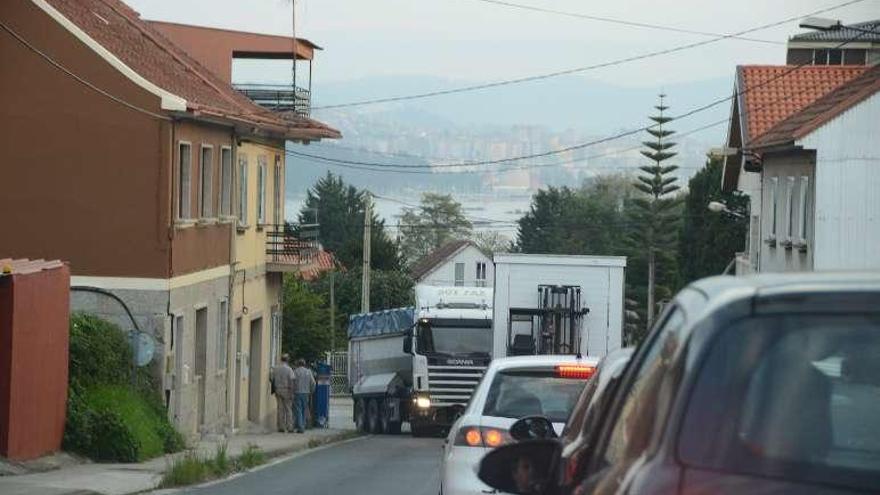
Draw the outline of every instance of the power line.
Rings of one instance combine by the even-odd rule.
[[[670,26],[646,23],[593,15],[575,12],[552,9],[530,5],[498,0],[471,0],[474,1],[514,8],[563,16],[568,17],[622,25],[681,33],[713,37],[724,37],[729,35],[722,33],[710,32],[686,29]],[[785,42],[738,36],[733,35],[729,38],[734,39],[770,44],[785,45]]]
[[[850,0],[845,2],[811,12],[730,34],[720,36],[710,39],[686,44],[662,50],[654,51],[591,65],[534,75],[448,89],[405,95],[363,100],[345,103],[317,106],[313,106],[311,110],[321,110],[352,107],[420,99],[481,90],[503,86],[541,80],[614,66],[678,52],[703,46],[723,40],[737,37],[753,32],[771,28],[801,19],[805,17],[813,16],[865,1],[866,0]]]

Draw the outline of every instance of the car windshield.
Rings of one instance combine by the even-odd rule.
[[[691,400],[680,445],[681,458],[689,464],[710,469],[796,480],[875,488],[880,471],[880,320],[877,316],[839,315],[835,316],[775,316],[746,320],[725,332],[713,345]]]
[[[419,330],[419,350],[421,354],[437,354],[460,355],[474,354],[487,355],[491,352],[492,344],[492,332],[490,327],[449,327],[445,326],[439,327],[421,326]]]
[[[533,370],[527,371],[510,370],[497,373],[491,385],[483,412],[487,416],[518,418],[531,415],[542,415],[554,422],[565,422],[586,383],[585,379],[561,378],[557,376],[554,370]]]

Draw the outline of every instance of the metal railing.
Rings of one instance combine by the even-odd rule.
[[[311,239],[305,239],[298,237],[289,225],[271,225],[266,227],[266,252],[269,262],[274,263],[294,265],[308,265],[315,260],[320,248],[318,241]]]
[[[292,85],[254,84],[234,84],[234,88],[259,105],[274,111],[292,111],[303,117],[310,117],[310,90]]]
[[[350,385],[348,381],[348,351],[332,351],[326,353],[326,358],[331,367],[331,396],[337,397],[340,396],[348,396],[350,393]]]

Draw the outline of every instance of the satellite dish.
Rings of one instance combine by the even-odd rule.
[[[151,362],[155,354],[156,345],[156,341],[154,337],[147,333],[133,331],[131,341],[132,347],[135,355],[134,357],[137,366],[141,367],[145,366]]]

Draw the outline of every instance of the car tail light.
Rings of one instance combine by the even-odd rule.
[[[462,426],[458,431],[453,445],[461,446],[495,448],[513,441],[507,432],[499,429],[487,427],[466,426]]]
[[[558,365],[556,368],[556,373],[558,377],[563,378],[588,379],[594,374],[596,370],[595,366],[585,365]]]

